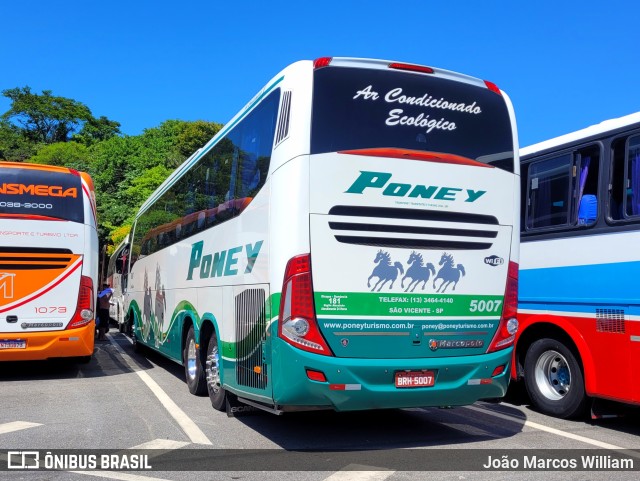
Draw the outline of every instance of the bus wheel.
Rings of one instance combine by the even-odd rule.
[[[206,379],[208,392],[213,408],[220,411],[224,411],[226,408],[226,392],[221,384],[220,369],[221,371],[220,357],[216,335],[214,330],[211,335],[207,348],[206,365]]]
[[[546,414],[562,418],[569,418],[581,416],[586,409],[588,399],[585,392],[583,374],[580,366],[572,350],[556,339],[545,338],[535,341],[528,349],[525,359],[525,386],[533,405],[541,411]]]
[[[190,392],[195,395],[201,395],[205,394],[206,390],[205,378],[200,359],[196,345],[193,326],[191,326],[188,331],[183,351],[183,361],[185,369],[186,382]]]
[[[143,351],[143,346],[138,339],[136,334],[134,332],[132,336],[132,341],[133,349],[135,353],[142,353]]]
[[[121,311],[119,307],[117,316],[118,322],[118,328],[120,333],[125,333],[126,331],[126,319]]]

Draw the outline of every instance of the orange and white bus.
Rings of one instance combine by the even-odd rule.
[[[90,360],[94,347],[95,317],[95,297],[98,272],[98,245],[95,194],[90,175],[66,168],[22,163],[0,162],[0,361],[40,360],[52,358],[73,357],[81,361]]]

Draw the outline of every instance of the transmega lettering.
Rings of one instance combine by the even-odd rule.
[[[32,184],[28,185],[15,183],[2,183],[0,186],[0,194],[13,195],[22,195],[26,194],[38,196],[65,197],[70,197],[77,198],[77,188],[73,187],[65,189],[61,186],[37,185]]]

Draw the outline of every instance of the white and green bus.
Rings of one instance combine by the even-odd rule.
[[[495,84],[442,69],[377,60],[344,58],[325,58],[294,63],[275,76],[217,135],[173,173],[142,206],[134,222],[125,302],[135,341],[184,365],[188,389],[195,394],[209,394],[214,409],[225,409],[227,398],[277,413],[311,409],[353,410],[470,404],[479,399],[502,397],[507,389],[516,322],[520,183],[516,128],[511,101]]]

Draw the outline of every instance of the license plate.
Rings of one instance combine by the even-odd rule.
[[[412,371],[408,372],[404,371],[402,372],[396,372],[395,377],[395,387],[401,388],[429,387],[435,385],[435,375],[434,371]]]
[[[25,349],[26,347],[26,340],[0,340],[0,349]]]

